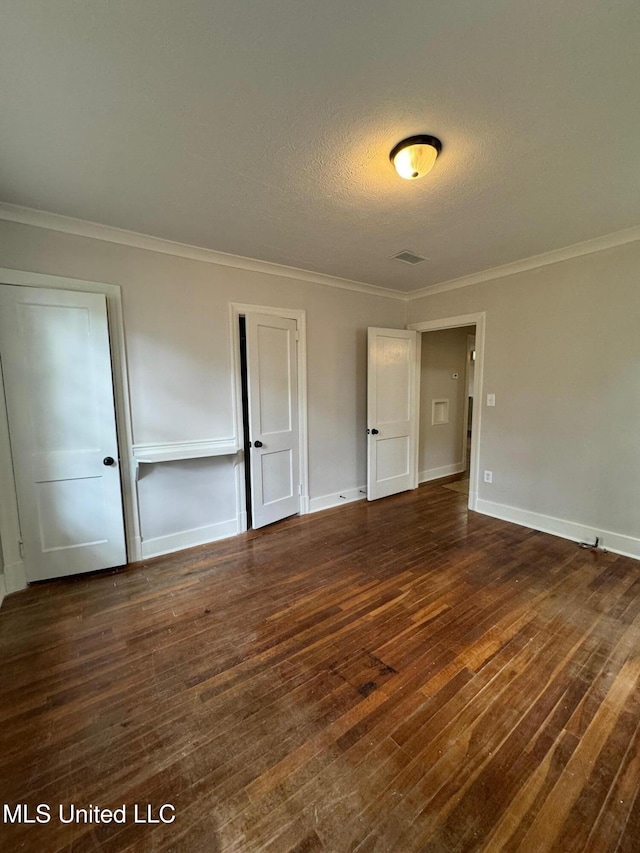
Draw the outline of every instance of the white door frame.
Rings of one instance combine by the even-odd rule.
[[[307,514],[309,509],[308,460],[307,389],[306,324],[306,314],[304,310],[238,303],[229,303],[231,329],[232,389],[234,416],[234,430],[239,451],[236,458],[236,515],[238,519],[238,533],[245,532],[247,528],[245,471],[245,461],[243,449],[242,379],[241,374],[239,317],[248,313],[265,314],[295,320],[297,324],[298,338],[298,363],[297,368],[298,398],[299,452],[299,466],[301,490],[300,499],[300,515]]]
[[[475,348],[475,334],[468,334],[467,336],[464,381],[465,392],[464,397],[463,427],[462,446],[462,460],[464,464],[464,471],[468,473],[467,460],[467,450],[469,423],[468,387],[469,383],[469,372],[471,361],[471,354]],[[471,344],[472,339],[474,343],[472,348]]]
[[[475,511],[477,507],[479,476],[481,429],[484,357],[486,312],[462,315],[410,324],[406,328],[420,332],[427,332],[476,325],[476,356],[474,374],[474,407],[472,427],[471,455],[469,476],[470,482],[468,508]],[[420,367],[418,363],[416,383],[420,383]]]
[[[127,559],[131,562],[141,560],[140,531],[135,471],[132,448],[133,444],[121,294],[120,286],[0,268],[0,284],[105,294],[106,299],[113,375],[116,422],[120,460]],[[2,546],[6,592],[12,592],[26,588],[26,572],[19,545],[21,539],[17,501],[2,378],[0,374],[0,478],[4,486],[0,498],[0,538]]]

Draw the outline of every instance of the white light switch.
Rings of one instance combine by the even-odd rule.
[[[487,394],[487,406],[490,407],[495,407],[495,394]]]

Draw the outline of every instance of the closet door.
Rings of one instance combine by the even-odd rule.
[[[249,417],[252,527],[258,528],[300,512],[300,500],[297,349],[298,334],[295,320],[260,314],[246,314],[247,387]]]
[[[105,296],[100,294],[0,285],[0,351],[27,580],[33,581],[107,568],[126,563],[126,555],[107,314]]]

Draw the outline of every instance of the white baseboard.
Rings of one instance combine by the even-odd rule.
[[[478,499],[476,503],[476,512],[518,524],[536,530],[554,535],[577,542],[594,542],[597,536],[600,540],[600,546],[608,551],[640,560],[640,539],[585,525],[489,501]]]
[[[366,486],[349,489],[315,498],[309,499],[309,507],[308,511],[312,513],[337,506],[366,498]]]
[[[425,470],[418,473],[418,482],[421,483],[430,481],[457,474],[463,472],[466,466],[464,462],[460,462],[444,466]]]
[[[238,522],[235,518],[228,521],[150,539],[141,541],[142,560],[170,553],[237,535],[238,531]]]

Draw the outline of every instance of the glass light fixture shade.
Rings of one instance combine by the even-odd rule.
[[[441,143],[436,137],[422,135],[408,138],[399,143],[391,151],[390,158],[399,176],[408,180],[414,180],[424,176],[432,169],[442,148]]]

